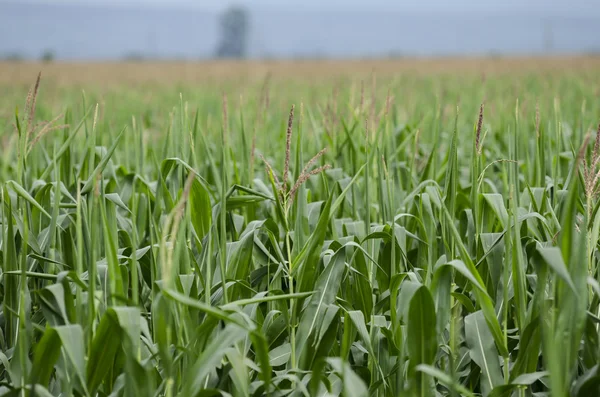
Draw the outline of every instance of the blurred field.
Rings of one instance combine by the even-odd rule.
[[[289,104],[302,102],[313,105],[318,113],[331,112],[337,106],[335,97],[350,99],[356,106],[362,93],[380,112],[388,92],[399,99],[399,109],[409,115],[418,106],[428,106],[437,98],[445,97],[442,101],[459,104],[466,93],[479,96],[465,102],[470,106],[485,100],[490,110],[511,105],[518,96],[525,110],[539,100],[541,106],[551,108],[555,97],[567,94],[600,96],[600,56],[555,57],[435,58],[384,60],[320,60],[274,61],[139,62],[76,63],[0,62],[0,127],[10,124],[16,106],[22,106],[28,90],[38,73],[42,73],[41,113],[49,117],[67,107],[79,107],[83,93],[88,100],[99,104],[100,116],[109,111],[114,125],[130,122],[131,115],[150,114],[154,120],[168,121],[169,113],[165,109],[178,103],[180,95],[193,106],[218,106],[222,95],[227,94],[234,107],[251,106],[256,111],[261,96],[268,90],[271,106],[284,115]]]
[[[319,81],[336,77],[366,78],[374,71],[379,77],[392,76],[399,73],[430,74],[469,74],[473,73],[491,75],[534,73],[575,73],[588,72],[600,69],[600,56],[584,56],[566,57],[447,58],[382,60],[345,60],[251,61],[239,62],[217,61],[195,62],[126,62],[104,63],[48,63],[26,62],[0,62],[0,85],[30,85],[33,77],[41,70],[46,80],[61,86],[83,85],[102,86],[120,84],[153,83],[165,84],[182,83],[203,83],[209,81],[230,79],[241,80],[261,80],[269,73],[274,79],[307,79]]]

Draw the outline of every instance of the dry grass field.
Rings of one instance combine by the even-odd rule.
[[[62,86],[83,85],[96,85],[100,86],[126,84],[147,83],[171,84],[178,83],[204,83],[208,81],[241,80],[260,80],[269,74],[275,79],[307,79],[318,81],[344,77],[355,79],[367,78],[374,72],[380,77],[389,77],[404,73],[420,75],[438,75],[483,74],[490,75],[556,73],[580,73],[600,70],[600,56],[557,56],[553,57],[447,58],[436,58],[385,60],[322,60],[276,61],[259,61],[153,62],[50,63],[28,62],[0,62],[0,85],[30,85],[33,76],[42,70],[45,80]]]

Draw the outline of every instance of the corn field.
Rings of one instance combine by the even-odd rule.
[[[300,77],[223,80],[191,85],[141,84],[129,87],[63,87],[32,74],[29,92],[16,84],[0,89],[1,192],[0,221],[0,396],[386,396],[583,397],[600,395],[600,126],[599,71],[574,69],[549,72],[388,74],[332,78],[323,83]]]

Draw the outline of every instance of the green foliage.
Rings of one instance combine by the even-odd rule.
[[[0,164],[1,195],[0,216],[0,396],[263,396],[553,396],[597,396],[600,385],[600,249],[600,203],[593,191],[600,155],[587,135],[597,124],[599,115],[584,111],[600,107],[595,73],[568,74],[492,76],[483,81],[475,76],[398,76],[378,88],[373,80],[371,99],[359,94],[354,80],[331,86],[278,80],[265,85],[223,83],[222,87],[158,89],[149,100],[145,90],[89,91],[80,102],[71,92],[33,93],[22,112],[15,112],[15,126],[0,124],[0,140],[6,144]],[[63,124],[37,124],[62,106],[67,108]],[[227,106],[220,92],[261,100]],[[302,98],[307,102],[298,106],[286,132],[287,109]],[[476,122],[482,94],[487,100],[482,126]],[[11,96],[0,100],[2,108],[14,109]],[[328,151],[306,161],[325,146]],[[396,101],[382,97],[387,89]]]

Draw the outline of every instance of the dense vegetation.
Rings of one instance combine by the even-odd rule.
[[[321,81],[272,79],[211,82],[199,86],[163,87],[156,85],[80,90],[36,82],[25,99],[18,88],[3,90],[0,137],[3,149],[1,165],[0,395],[71,396],[286,396],[600,396],[599,176],[600,161],[598,73],[574,71],[531,74],[406,75]]]

